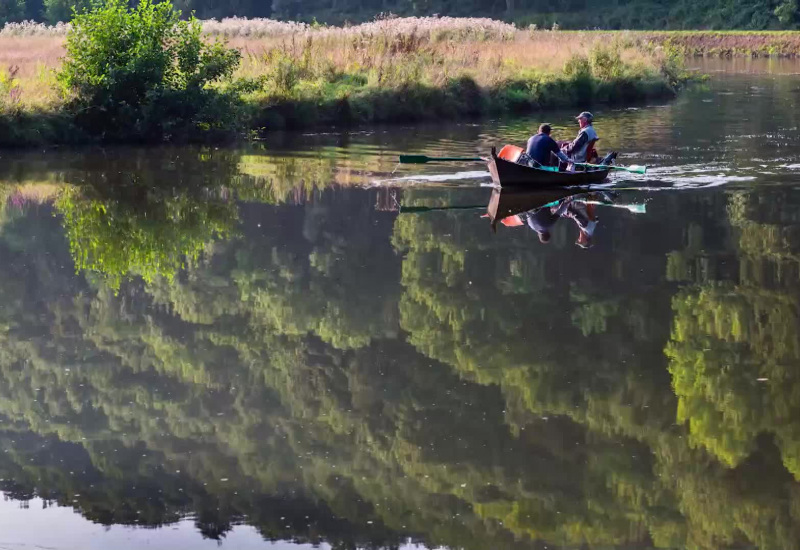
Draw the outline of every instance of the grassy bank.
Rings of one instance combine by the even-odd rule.
[[[417,26],[406,28],[391,21],[370,25],[366,32],[358,27],[314,35],[252,39],[231,38],[231,43],[246,52],[240,71],[243,81],[254,84],[243,96],[248,104],[256,107],[256,126],[268,128],[278,126],[298,127],[316,123],[386,122],[470,116],[597,103],[621,103],[673,95],[684,79],[678,62],[664,53],[618,40],[609,42],[598,36],[516,31],[509,25],[487,30],[479,27],[447,28],[456,23],[414,20]]]
[[[511,25],[489,20],[435,18],[409,18],[378,21],[349,28],[317,28],[295,23],[241,20],[204,23],[206,37],[225,38],[243,57],[232,79],[214,84],[215,88],[236,97],[236,118],[239,129],[252,134],[283,128],[465,117],[557,107],[586,107],[594,103],[625,103],[672,96],[687,79],[674,50],[632,33],[559,32],[518,30]],[[97,138],[88,128],[77,128],[54,78],[64,54],[63,45],[66,28],[22,25],[0,31],[0,138],[2,146],[92,141]]]
[[[772,57],[795,58],[800,56],[800,32],[792,31],[665,31],[661,32],[651,32],[631,33],[645,44],[672,48],[687,56],[728,57]]]

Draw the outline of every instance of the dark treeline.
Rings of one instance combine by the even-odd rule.
[[[450,0],[237,0],[232,2],[219,0],[179,0],[174,3],[186,14],[193,12],[198,18],[259,17],[339,24],[369,20],[380,14],[392,13],[403,16],[426,16],[435,14],[453,16],[485,16],[515,21],[522,25],[534,24],[548,28],[555,24],[563,28],[648,29],[795,29],[800,21],[798,0],[555,0],[472,0],[468,2],[454,2]],[[30,19],[52,23],[68,20],[73,8],[81,9],[91,4],[90,0],[0,0],[0,23]]]

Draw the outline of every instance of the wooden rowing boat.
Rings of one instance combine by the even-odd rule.
[[[585,171],[553,171],[541,168],[533,168],[512,162],[498,156],[494,146],[491,152],[491,157],[488,161],[488,166],[494,183],[502,187],[513,186],[532,188],[548,188],[570,186],[580,186],[600,183],[606,180],[611,169],[589,169]]]

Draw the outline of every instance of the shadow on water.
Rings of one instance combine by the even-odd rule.
[[[800,539],[800,309],[800,223],[794,112],[783,111],[795,83],[733,76],[716,79],[666,107],[605,113],[604,143],[654,167],[652,179],[620,178],[616,189],[574,190],[550,194],[508,193],[463,180],[454,184],[377,184],[393,177],[396,143],[384,137],[354,135],[346,145],[321,136],[305,151],[182,149],[64,153],[24,158],[2,166],[0,231],[0,488],[23,520],[2,525],[4,542],[57,546],[87,525],[163,527],[157,530],[126,530],[120,549],[175,540],[185,545],[219,540],[224,547],[268,547],[275,541],[353,548],[398,548],[415,542],[433,548],[796,548]],[[534,120],[453,127],[401,138],[422,152],[474,153],[503,136],[519,141]],[[66,507],[76,512],[57,527],[27,532],[24,527]],[[85,546],[106,547],[117,529],[91,531]],[[420,175],[443,174],[448,168],[424,166]]]

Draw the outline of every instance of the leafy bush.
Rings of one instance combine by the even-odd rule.
[[[19,107],[20,99],[20,90],[18,81],[15,77],[19,67],[12,67],[7,71],[0,68],[0,110],[14,110]]]
[[[590,79],[592,72],[589,60],[586,56],[576,54],[571,56],[565,63],[563,68],[563,72],[566,77],[572,79]]]
[[[265,54],[264,59],[270,68],[267,78],[275,91],[279,94],[289,96],[301,79],[303,71],[301,65],[290,55],[279,49],[274,49]]]
[[[240,60],[240,53],[219,42],[205,43],[201,37],[201,26],[197,20],[182,21],[170,2],[154,3],[150,0],[143,0],[131,10],[124,0],[109,0],[104,4],[88,12],[76,14],[66,41],[67,56],[58,77],[78,125],[88,132],[107,140],[159,141],[173,139],[194,139],[236,130],[238,98],[210,87],[211,83],[230,79]]]
[[[676,89],[686,82],[690,77],[690,73],[686,68],[685,57],[680,49],[674,46],[667,44],[662,49],[662,56],[659,63],[659,69],[661,74],[666,80],[669,86]]]
[[[624,73],[625,65],[621,58],[620,53],[618,48],[601,46],[593,49],[590,55],[589,62],[592,74],[598,79],[607,81],[619,78]]]

